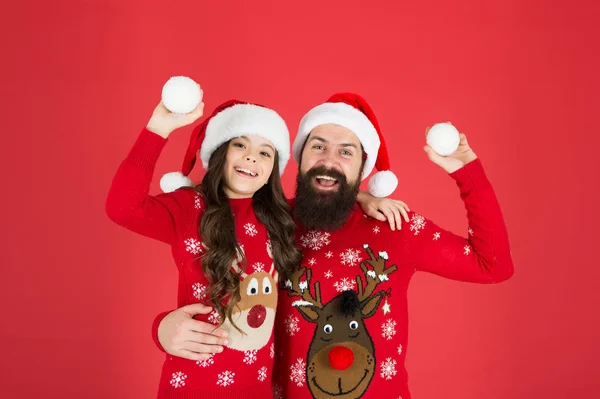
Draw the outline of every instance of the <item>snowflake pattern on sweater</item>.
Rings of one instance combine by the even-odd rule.
[[[220,327],[228,332],[229,344],[222,353],[214,354],[204,360],[194,361],[167,355],[163,364],[158,397],[178,398],[194,398],[203,397],[238,398],[247,391],[252,398],[267,398],[271,396],[271,372],[274,360],[274,341],[273,330],[278,297],[276,273],[266,229],[257,219],[252,207],[252,199],[238,199],[229,201],[235,216],[236,235],[248,265],[240,264],[241,255],[231,268],[236,272],[240,272],[240,299],[232,317],[240,332],[226,319]],[[208,250],[198,232],[199,222],[205,209],[202,197],[193,189],[185,188],[169,193],[152,196],[148,192],[155,164],[166,140],[144,129],[127,157],[122,163],[114,178],[106,203],[107,214],[116,223],[130,230],[170,245],[179,274],[178,307],[198,302],[207,303],[206,290],[209,284],[202,271],[201,258]],[[219,313],[214,311],[206,315],[195,315],[196,319],[217,325],[222,322]]]
[[[280,294],[276,330],[280,347],[285,348],[274,369],[275,386],[282,386],[284,398],[305,399],[327,399],[334,397],[341,399],[410,398],[405,361],[408,333],[407,292],[410,281],[415,272],[424,271],[454,280],[481,283],[496,283],[511,277],[513,269],[505,226],[496,198],[479,161],[474,161],[451,175],[457,183],[466,206],[470,229],[465,238],[443,229],[419,213],[409,212],[410,222],[403,225],[401,230],[391,231],[386,223],[365,217],[357,206],[342,228],[328,233],[298,228],[297,241],[304,254],[302,266],[285,284]]]

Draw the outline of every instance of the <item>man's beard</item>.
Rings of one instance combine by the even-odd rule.
[[[339,229],[348,219],[356,202],[357,196],[360,186],[360,181],[358,178],[355,184],[349,184],[345,176],[338,171],[321,166],[316,168],[311,169],[304,174],[299,171],[297,178],[297,183],[294,210],[294,216],[307,228],[333,231]],[[320,191],[314,187],[314,178],[319,175],[324,175],[329,176],[337,180],[338,189],[334,191]]]

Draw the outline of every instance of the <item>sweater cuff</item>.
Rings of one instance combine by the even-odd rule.
[[[126,159],[126,161],[129,165],[146,170],[153,170],[160,155],[168,140],[144,128],[140,133],[137,139],[129,153]]]
[[[464,166],[456,171],[449,175],[456,181],[458,186],[462,189],[465,189],[473,187],[479,187],[483,185],[488,185],[490,184],[488,179],[483,168],[482,162],[478,157],[476,159],[468,163]]]
[[[166,352],[162,345],[161,344],[158,337],[158,328],[163,319],[172,311],[167,311],[165,312],[159,313],[154,320],[152,324],[152,332],[151,330],[152,338],[153,340],[158,349],[163,352]]]

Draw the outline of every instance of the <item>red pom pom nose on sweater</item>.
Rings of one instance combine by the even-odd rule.
[[[336,346],[330,350],[328,355],[330,364],[333,369],[338,370],[344,370],[350,367],[354,360],[354,356],[353,351],[349,348],[345,346]]]
[[[254,305],[250,310],[247,316],[247,320],[248,324],[251,328],[258,328],[262,326],[265,321],[266,317],[266,308],[262,305]]]

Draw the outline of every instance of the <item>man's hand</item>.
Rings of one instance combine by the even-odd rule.
[[[191,304],[173,311],[163,318],[158,328],[158,338],[166,353],[191,360],[205,360],[211,357],[213,353],[223,352],[223,346],[228,345],[227,332],[221,329],[217,329],[214,325],[193,319],[193,316],[197,314],[208,314],[213,310],[212,308],[201,304]]]
[[[478,158],[469,145],[465,135],[461,133],[459,145],[457,149],[454,153],[447,156],[442,156],[438,154],[430,147],[426,145],[424,149],[428,157],[431,161],[444,169],[447,173],[451,174],[461,168],[468,163]],[[429,131],[428,127],[425,134]]]

